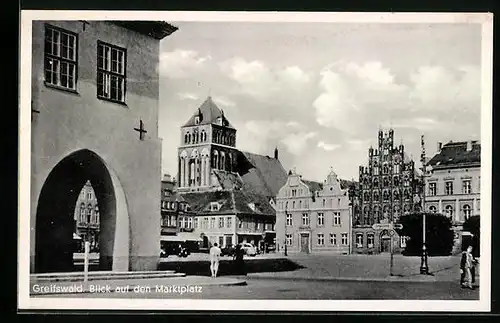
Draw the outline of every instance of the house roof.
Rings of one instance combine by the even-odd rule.
[[[217,124],[217,119],[222,116],[223,122],[223,126],[234,129],[234,127],[232,126],[224,115],[223,111],[216,105],[210,96],[201,104],[201,105],[195,112],[188,121],[183,127],[187,127],[192,126],[210,124]],[[195,121],[197,116],[200,117],[199,123],[197,125]]]
[[[223,190],[240,189],[242,188],[244,184],[242,178],[238,175],[240,174],[221,170],[215,170],[214,168],[213,172],[216,176],[220,185]]]
[[[275,212],[274,208],[269,203],[266,197],[255,193],[243,190],[222,190],[220,191],[192,192],[190,193],[181,193],[182,195],[188,202],[191,207],[191,210],[201,215],[232,214],[263,215],[266,216],[274,216]],[[211,202],[215,202],[219,203],[220,207],[218,211],[211,211]],[[253,210],[250,206],[251,202],[255,206]]]
[[[302,182],[307,185],[312,193],[314,193],[323,189],[323,184],[319,182],[307,180],[302,179]]]
[[[238,172],[242,179],[245,185],[245,189],[267,197],[275,197],[278,193],[281,187],[286,183],[288,176],[279,159],[247,152],[240,152],[238,159]]]
[[[178,28],[166,22],[162,21],[113,21],[113,23],[120,26],[137,32],[154,38],[160,40],[170,35],[179,29]]]
[[[479,141],[472,141],[472,145],[471,150],[467,150],[467,142],[450,142],[442,146],[441,151],[437,154],[433,156],[430,160],[427,165],[431,166],[435,169],[444,168],[458,167],[469,166],[480,166],[481,146]]]

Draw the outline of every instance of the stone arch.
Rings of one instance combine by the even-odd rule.
[[[217,150],[215,150],[213,151],[212,162],[212,166],[214,169],[218,169],[219,158],[219,154]]]
[[[181,187],[183,187],[187,186],[187,180],[189,171],[188,168],[188,155],[186,151],[187,150],[183,150],[180,155],[179,162],[179,178],[180,176],[179,185]]]
[[[226,158],[225,153],[226,152],[222,151],[220,153],[219,163],[219,167],[218,168],[222,170],[225,170],[225,164]]]
[[[100,223],[100,257],[99,266],[101,270],[125,271],[129,270],[130,252],[130,224],[127,204],[125,194],[118,178],[114,172],[99,155],[87,149],[83,149],[72,153],[62,159],[54,167],[46,178],[37,201],[34,236],[35,242],[34,267],[35,272],[61,272],[74,270],[73,259],[74,244],[73,246],[74,212],[78,196],[87,180],[92,183],[99,207]]]

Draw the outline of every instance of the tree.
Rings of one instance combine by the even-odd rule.
[[[469,232],[473,235],[469,242],[467,244],[464,238],[463,240],[462,247],[462,249],[466,249],[469,244],[473,246],[473,254],[475,257],[479,257],[480,246],[479,241],[480,243],[480,216],[472,216],[464,222],[463,227],[463,231],[465,231]]]
[[[435,213],[425,213],[426,217],[426,247],[429,256],[441,256],[450,255],[452,251],[454,240],[454,234],[452,228],[452,223],[450,219],[443,215]],[[422,233],[423,213],[413,213],[400,218],[398,222],[404,226],[401,230],[397,230],[399,235],[408,237],[405,250],[403,252],[404,255],[411,256],[421,255],[422,251],[423,231]]]

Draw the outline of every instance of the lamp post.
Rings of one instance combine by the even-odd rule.
[[[421,186],[421,197],[420,206],[421,204],[420,210],[422,214],[422,252],[421,259],[420,274],[425,275],[429,274],[428,260],[428,256],[426,246],[426,224],[425,201],[425,190],[426,186],[425,183],[426,169],[425,165],[426,161],[425,154],[425,146],[424,137],[422,134],[421,139],[421,161],[422,165]]]

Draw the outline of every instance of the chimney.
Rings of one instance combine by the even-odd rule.
[[[277,159],[278,159],[278,148],[276,147],[274,151],[274,158]]]
[[[472,141],[468,140],[470,141],[467,141],[467,151],[471,151],[472,149]]]
[[[437,145],[437,152],[440,153],[442,149],[442,142],[438,142]]]

